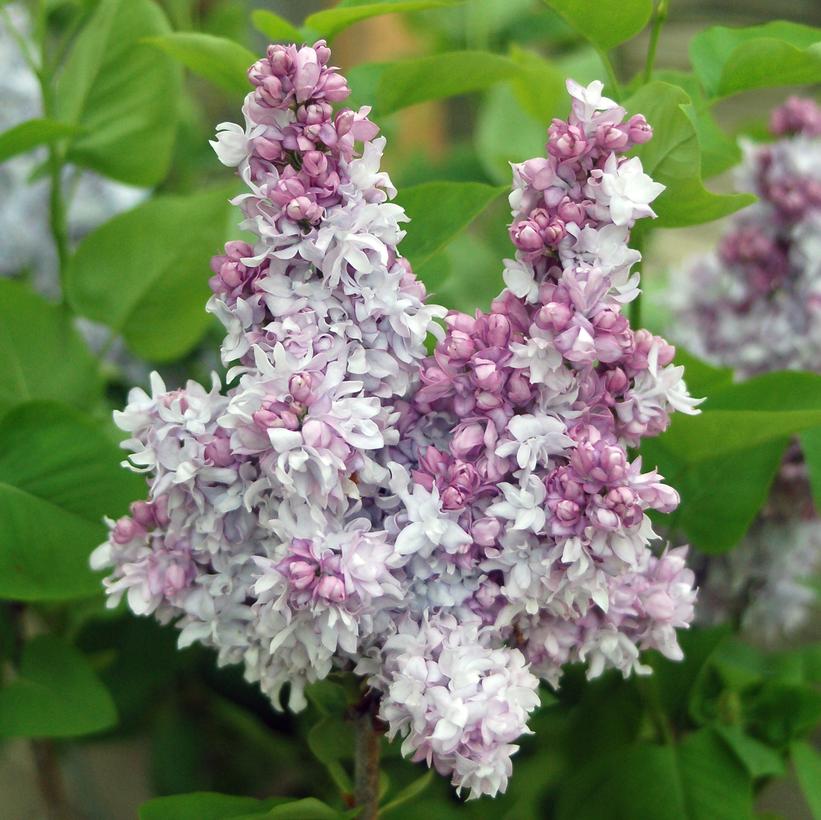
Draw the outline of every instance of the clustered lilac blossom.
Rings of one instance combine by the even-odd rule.
[[[764,145],[744,144],[745,159],[737,174],[738,186],[756,194],[759,200],[732,220],[715,253],[698,260],[673,281],[674,333],[683,344],[710,362],[734,368],[738,377],[745,378],[769,371],[792,369],[821,371],[821,109],[813,100],[793,97],[771,113],[770,130],[777,141]],[[808,479],[799,448],[791,447],[780,469],[767,504],[741,544],[726,556],[699,559],[703,595],[700,616],[706,623],[732,619],[750,636],[771,644],[805,625],[817,598],[810,581],[821,567],[821,528],[810,498]]]
[[[211,310],[227,328],[222,350],[230,387],[197,385],[169,391],[155,375],[150,395],[138,388],[116,420],[130,434],[131,466],[147,474],[150,497],[112,525],[110,539],[93,554],[93,565],[114,567],[106,583],[113,605],[125,594],[132,610],[178,624],[181,644],[199,641],[217,649],[220,663],[240,663],[278,708],[281,688],[287,684],[291,709],[304,706],[304,687],[336,670],[360,674],[380,698],[379,716],[407,755],[434,767],[472,797],[505,791],[519,738],[538,703],[539,677],[557,686],[563,664],[581,660],[593,677],[608,667],[643,673],[639,650],[653,648],[678,659],[677,631],[692,620],[695,592],[683,549],[651,551],[655,536],[646,512],[673,510],[679,497],[625,448],[666,429],[671,411],[696,412],[668,343],[643,330],[632,331],[620,308],[638,293],[637,253],[627,247],[630,227],[662,189],[621,153],[652,136],[648,124],[601,96],[602,84],[567,84],[574,101],[570,120],[551,125],[546,156],[515,166],[511,236],[517,249],[504,274],[508,287],[486,313],[470,317],[427,304],[423,287],[397,249],[406,217],[380,164],[384,143],[367,110],[334,109],[349,93],[322,40],[312,47],[274,46],[248,71],[253,88],[244,103],[245,125],[221,124],[214,146],[221,161],[237,168],[249,191],[236,199],[254,243],[231,242],[213,264]],[[439,339],[432,357],[425,354],[428,333]]]
[[[698,620],[710,624],[732,622],[749,637],[764,645],[772,645],[797,632],[807,624],[818,598],[812,577],[821,569],[821,528],[814,505],[802,453],[795,442],[788,448],[764,508],[738,547],[723,555],[696,556],[695,568],[701,579]]]
[[[695,263],[674,279],[675,336],[703,359],[732,367],[743,377],[774,370],[787,369],[819,370],[821,351],[821,109],[813,100],[793,97],[773,112],[769,128],[777,141],[767,144],[743,143],[744,160],[736,175],[738,188],[756,194],[759,201],[736,216],[720,241],[717,251]]]

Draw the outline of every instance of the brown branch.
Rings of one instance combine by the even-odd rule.
[[[37,773],[38,784],[48,820],[71,820],[71,813],[65,791],[65,787],[54,742],[48,739],[31,740],[31,747]]]
[[[381,730],[375,717],[376,701],[371,701],[356,715],[355,722],[356,731],[354,784],[355,792],[355,805],[362,808],[358,816],[358,820],[378,820],[380,791],[380,758]]]

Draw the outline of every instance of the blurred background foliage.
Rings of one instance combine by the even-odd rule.
[[[547,122],[566,113],[565,76],[585,83],[608,74],[600,52],[541,0],[393,3],[406,13],[366,17],[362,0],[349,0],[328,16],[328,3],[305,0],[50,0],[25,4],[0,1],[0,28],[24,24],[22,45],[2,40],[41,73],[29,111],[18,121],[1,120],[0,161],[35,150],[23,182],[44,195],[18,226],[5,225],[0,242],[0,352],[8,365],[0,383],[0,551],[0,642],[8,681],[0,693],[0,789],[4,818],[42,818],[41,796],[62,782],[76,818],[128,818],[148,798],[207,790],[260,798],[314,796],[341,808],[338,791],[350,771],[351,729],[343,717],[346,694],[340,681],[318,684],[303,715],[280,714],[233,668],[217,669],[211,652],[195,648],[177,651],[175,629],[104,608],[98,578],[86,569],[85,556],[102,537],[101,515],[123,511],[140,483],[119,468],[110,413],[153,366],[172,384],[216,370],[220,330],[205,312],[209,258],[236,229],[227,198],[236,188],[208,145],[215,123],[236,120],[245,90],[244,71],[269,40],[332,35],[335,61],[349,75],[354,104],[370,104],[389,142],[385,163],[415,224],[402,248],[439,303],[466,311],[486,305],[501,288],[500,260],[511,253],[507,232],[509,163],[542,154]],[[445,783],[400,759],[398,744],[383,746],[386,800],[404,799],[386,817],[591,818],[729,820],[751,817],[821,817],[821,759],[809,742],[821,718],[821,645],[816,627],[790,648],[764,651],[737,638],[729,627],[684,634],[684,663],[652,658],[654,677],[628,681],[609,675],[590,684],[571,669],[557,694],[545,693],[505,797],[464,804]],[[692,248],[709,245],[719,228],[706,222],[744,204],[700,191],[702,177],[720,195],[731,191],[725,172],[739,160],[738,134],[762,135],[767,115],[791,85],[819,79],[817,53],[793,29],[782,34],[787,44],[759,61],[792,66],[793,73],[770,85],[767,77],[737,89],[732,71],[708,55],[732,52],[733,40],[692,39],[708,25],[753,26],[779,16],[804,26],[821,26],[821,8],[811,0],[733,3],[675,0],[658,43],[654,79],[674,85],[671,109],[655,86],[640,92],[651,30],[620,38],[617,30],[641,3],[591,21],[628,96],[637,90],[648,119],[684,117],[675,127],[691,135],[693,152],[682,158],[697,214],[670,198],[652,235],[636,237],[645,247],[643,324],[660,332],[665,323],[662,274]],[[721,552],[736,544],[759,510],[791,435],[821,426],[821,384],[810,374],[775,374],[738,390],[729,373],[682,355],[692,393],[712,397],[702,418],[677,420],[670,434],[648,444],[645,454],[683,493],[682,513],[672,524],[704,551]],[[232,816],[270,810],[252,799],[213,815],[181,803],[151,803],[142,811],[145,818]],[[103,178],[126,186],[96,197],[101,212],[83,221],[78,190]],[[28,235],[48,251],[16,262],[15,249]],[[765,405],[769,394],[794,413],[788,420]],[[254,816],[330,817],[305,804],[301,813]],[[15,179],[0,177],[6,208]]]

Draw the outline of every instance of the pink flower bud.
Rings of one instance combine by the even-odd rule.
[[[112,530],[111,537],[114,542],[121,545],[127,544],[138,538],[143,537],[146,533],[144,528],[130,517],[126,516],[119,519]]]
[[[156,519],[153,506],[150,502],[142,501],[135,501],[130,506],[130,512],[135,522],[146,530],[154,528],[158,523]]]
[[[218,467],[227,467],[234,463],[235,459],[231,449],[230,439],[224,437],[216,438],[205,447],[204,454],[205,459]]]
[[[511,241],[516,248],[527,253],[533,253],[540,252],[545,246],[537,225],[530,220],[524,220],[512,224],[509,228],[509,234]]]
[[[316,593],[318,597],[323,598],[334,603],[340,603],[346,600],[346,595],[344,583],[340,578],[330,575],[326,575],[319,579],[316,589]]]
[[[302,403],[307,403],[312,396],[311,391],[314,379],[310,373],[305,372],[292,375],[289,380],[289,393],[295,401]]]
[[[630,118],[627,124],[627,131],[630,141],[635,144],[643,144],[649,141],[653,135],[653,130],[643,115],[637,114]]]
[[[328,159],[326,155],[319,151],[313,150],[305,153],[302,159],[302,168],[305,173],[312,177],[318,177],[324,175],[328,169]]]
[[[451,450],[456,457],[468,459],[477,453],[478,449],[483,446],[484,430],[481,424],[477,423],[462,423],[454,433],[451,445]]]
[[[501,524],[498,519],[491,517],[483,517],[474,522],[470,533],[475,543],[483,547],[488,547],[494,544],[501,530]]]

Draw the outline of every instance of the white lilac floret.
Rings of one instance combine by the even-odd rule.
[[[231,242],[213,264],[211,310],[227,328],[222,351],[230,385],[168,390],[155,376],[150,395],[136,388],[117,423],[130,433],[131,466],[146,472],[151,495],[111,528],[110,538],[93,556],[94,565],[114,567],[106,582],[113,604],[125,593],[133,610],[178,624],[183,644],[198,640],[217,649],[220,663],[240,663],[278,708],[281,687],[288,684],[291,708],[304,706],[304,687],[335,670],[357,671],[380,699],[379,715],[409,755],[434,767],[473,797],[505,790],[518,738],[537,704],[539,676],[556,686],[564,663],[581,660],[594,676],[607,667],[643,672],[638,652],[650,647],[679,658],[676,629],[689,625],[695,594],[682,549],[656,554],[647,509],[670,511],[679,499],[657,474],[628,459],[626,447],[665,429],[672,409],[695,412],[665,340],[631,329],[620,308],[637,294],[636,253],[627,247],[630,227],[662,189],[621,153],[651,136],[649,125],[601,96],[601,84],[568,85],[575,100],[570,120],[551,125],[547,155],[514,167],[512,238],[517,250],[504,273],[509,286],[486,313],[466,317],[426,303],[425,290],[397,249],[407,219],[379,162],[384,145],[366,110],[334,109],[349,93],[321,40],[312,47],[274,46],[248,72],[254,88],[244,103],[245,125],[222,124],[213,145],[222,161],[237,168],[249,191],[235,199],[255,243]],[[440,338],[433,355],[426,357],[427,334]]]

